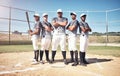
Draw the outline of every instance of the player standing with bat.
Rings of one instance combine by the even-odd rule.
[[[42,25],[40,21],[40,17],[39,14],[34,14],[35,23],[34,26],[33,30],[30,29],[30,24],[28,18],[29,20],[28,14],[26,14],[29,27],[29,33],[32,37],[31,38],[34,51],[34,59],[32,64],[38,64],[39,51],[38,44],[38,40],[40,36],[40,33]]]

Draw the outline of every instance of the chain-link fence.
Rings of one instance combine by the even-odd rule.
[[[29,17],[31,26],[32,29],[34,22],[33,14],[34,16],[35,11],[33,11],[17,8],[5,6],[1,6],[0,4],[0,11],[1,9],[0,16],[0,44],[30,44],[31,42],[30,37],[27,32],[28,28],[28,26],[25,12],[27,11],[29,13]],[[105,43],[103,44],[107,45],[107,43],[120,43],[120,12],[120,8],[116,9],[103,11],[85,11],[73,11],[77,13],[77,18],[80,22],[80,14],[82,13],[86,13],[87,15],[87,20],[86,20],[91,27],[92,29],[92,33],[90,33],[89,43]],[[39,11],[41,12],[37,12],[42,16],[43,13],[48,13],[49,17],[49,22],[51,22],[52,18],[56,16],[56,11]],[[68,21],[72,20],[71,19],[70,15],[69,15],[71,11],[64,11],[63,9],[63,15],[68,18]],[[79,41],[79,32],[78,34],[78,43]],[[42,18],[41,16],[41,20],[42,22]],[[67,31],[66,32],[67,34]]]

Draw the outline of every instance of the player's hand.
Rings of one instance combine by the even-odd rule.
[[[32,30],[28,30],[29,33],[34,31],[32,31]]]
[[[33,31],[32,30],[28,30],[28,32],[32,37],[32,33]]]
[[[60,24],[57,22],[55,22],[55,25],[58,26]]]
[[[86,32],[90,31],[89,32],[93,31],[89,28],[85,28]]]
[[[28,33],[30,34],[31,37],[33,34],[33,32]]]
[[[51,28],[51,31],[55,30],[53,29],[55,28]]]

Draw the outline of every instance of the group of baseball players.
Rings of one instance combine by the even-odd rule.
[[[86,60],[85,58],[86,52],[88,41],[88,33],[91,32],[91,28],[89,26],[87,22],[85,22],[86,18],[87,15],[83,13],[80,16],[81,21],[80,22],[76,19],[77,15],[75,12],[71,12],[70,15],[72,20],[68,23],[68,19],[64,17],[63,16],[63,11],[60,9],[58,9],[57,12],[57,17],[55,17],[53,18],[51,23],[49,22],[48,21],[48,15],[47,13],[43,13],[42,17],[43,19],[43,21],[40,21],[40,17],[39,14],[34,14],[35,22],[35,24],[33,30],[29,30],[29,33],[31,36],[32,43],[34,51],[34,59],[32,64],[39,64],[38,59],[40,55],[40,63],[43,64],[44,64],[43,57],[44,51],[46,56],[46,61],[50,63],[54,63],[55,59],[56,52],[59,44],[62,52],[63,60],[64,64],[73,63],[72,66],[77,66],[79,63],[78,58],[80,58],[80,65],[85,66],[88,64],[89,64]],[[66,56],[66,30],[68,30],[68,48],[70,52],[70,55],[71,57],[69,61],[67,61]],[[80,51],[78,51],[76,44],[77,42],[77,31],[79,28],[80,36]],[[52,51],[51,60],[49,57],[49,49],[51,44],[52,46]],[[40,52],[38,46],[38,41],[41,36],[41,47]],[[79,52],[79,56],[81,57],[78,57],[78,52]]]

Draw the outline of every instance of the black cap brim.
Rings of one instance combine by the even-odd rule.
[[[76,16],[74,13],[70,13],[70,15],[75,15]]]

